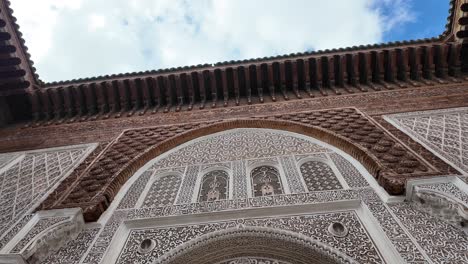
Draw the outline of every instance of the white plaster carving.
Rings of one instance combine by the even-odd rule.
[[[386,120],[434,153],[436,155],[462,172],[468,173],[468,107],[458,108],[405,113],[385,116]]]
[[[411,189],[407,194],[407,200],[417,203],[420,210],[449,223],[463,230],[468,234],[468,194],[456,185],[466,185],[463,183],[458,182],[456,177],[447,177],[443,178],[437,178],[422,180],[410,181],[407,188]]]
[[[46,198],[48,194],[54,190],[62,180],[66,178],[86,157],[96,146],[96,144],[88,144],[84,145],[79,145],[55,148],[14,153],[11,155],[19,155],[17,158],[2,170],[0,170],[0,239],[12,225],[25,215],[31,212],[31,210]]]
[[[29,264],[39,263],[46,258],[52,253],[71,240],[75,239],[78,234],[82,229],[84,225],[84,221],[82,216],[81,209],[61,209],[57,210],[40,211],[35,214],[24,228],[20,230],[16,236],[12,238],[8,244],[2,249],[1,253],[10,253],[4,255],[0,254],[0,264],[4,259],[10,259],[12,254],[17,255],[16,260],[20,257]]]

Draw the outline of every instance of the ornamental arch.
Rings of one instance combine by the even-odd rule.
[[[169,263],[173,264],[184,263],[191,263],[195,264],[208,263],[224,264],[229,263],[264,263],[262,261],[271,261],[266,263],[290,264],[294,263],[301,264],[312,264],[357,263],[355,260],[338,250],[318,241],[294,232],[270,228],[256,227],[249,227],[239,226],[239,227],[210,233],[199,237],[183,244],[163,255],[157,263]]]
[[[391,194],[401,194],[404,190],[405,179],[422,170],[427,170],[427,165],[422,161],[417,159],[410,152],[398,157],[393,155],[394,150],[400,153],[404,147],[365,117],[354,109],[330,110],[341,115],[349,115],[349,118],[358,118],[368,129],[372,128],[374,132],[370,133],[369,137],[379,136],[381,143],[376,145],[379,151],[384,151],[384,155],[366,147],[367,137],[358,139],[351,135],[337,131],[328,122],[320,123],[315,117],[323,111],[304,112],[297,117],[286,115],[247,119],[236,119],[225,121],[217,121],[132,129],[126,130],[101,152],[97,158],[81,173],[71,186],[59,186],[60,190],[68,190],[48,198],[41,205],[40,209],[53,209],[77,207],[82,208],[87,222],[96,221],[109,206],[118,192],[131,176],[146,163],[168,151],[191,140],[236,128],[257,128],[274,129],[287,132],[292,132],[319,140],[345,152],[361,163],[372,176]],[[405,171],[404,175],[394,170],[394,166]],[[409,158],[411,162],[403,162]],[[391,161],[384,160],[391,157]]]
[[[351,187],[364,187],[369,185],[363,174],[372,178],[362,166],[359,170],[355,167],[359,163],[336,148],[319,140],[299,134],[276,129],[252,128],[235,128],[201,137],[185,143],[155,158],[141,167],[138,171],[124,186],[115,202],[119,204],[119,208],[157,207],[227,200],[243,199],[261,196],[280,195],[338,189],[347,189]],[[300,167],[311,161],[316,161],[325,166],[326,172],[331,171],[331,175],[324,175],[314,181],[321,181],[323,177],[336,182],[337,188],[322,186],[312,189],[307,184],[308,179]],[[168,177],[173,177],[180,180],[175,183],[180,187],[176,189],[157,182]],[[268,173],[270,181],[264,182],[256,178],[263,170]],[[268,183],[273,191],[262,194],[262,187]],[[321,175],[316,174],[309,177],[317,177]],[[355,172],[348,172],[351,167]],[[162,198],[155,197],[158,193]],[[214,176],[219,176],[214,182]],[[329,168],[334,167],[333,171]]]

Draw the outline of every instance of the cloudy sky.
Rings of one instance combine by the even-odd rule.
[[[443,31],[448,13],[448,0],[13,0],[11,4],[41,79],[47,82],[117,73],[147,70],[276,55],[311,50],[329,49],[349,46],[437,36]]]

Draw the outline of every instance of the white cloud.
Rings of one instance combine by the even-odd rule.
[[[408,1],[400,0],[336,0],[332,1],[314,0],[199,0],[195,1],[173,0],[40,0],[14,0],[12,6],[41,78],[46,81],[69,79],[132,71],[137,71],[238,59],[267,56],[310,50],[326,49],[381,42],[384,32],[411,20],[412,15],[407,7]],[[396,10],[389,14],[382,11],[382,6],[389,10]]]
[[[93,14],[89,16],[88,29],[91,31],[95,31],[101,29],[103,29],[106,25],[106,19],[103,15]]]

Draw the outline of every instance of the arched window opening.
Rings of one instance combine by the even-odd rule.
[[[181,180],[178,175],[170,175],[166,176],[160,177],[154,181],[143,203],[143,207],[160,207],[164,206],[173,205],[177,195],[180,186]]]
[[[343,188],[341,184],[332,169],[329,165],[323,162],[317,161],[309,161],[302,164],[300,168],[301,173],[306,185],[309,192],[316,191],[321,191],[341,189]]]
[[[251,178],[253,195],[254,197],[276,195],[283,194],[283,188],[281,183],[279,171],[275,167],[271,166],[261,166],[253,169],[251,173]]]
[[[206,173],[204,176],[201,183],[201,187],[199,193],[198,202],[209,201],[224,200],[229,198],[229,177],[228,173],[222,170],[217,170]]]

